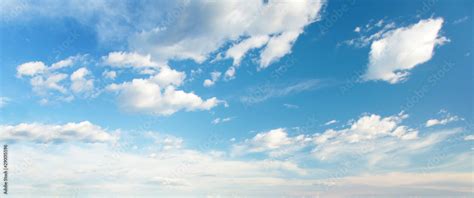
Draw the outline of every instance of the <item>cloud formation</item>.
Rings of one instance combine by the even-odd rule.
[[[417,23],[411,26],[398,28],[387,32],[377,32],[382,35],[380,38],[372,42],[369,57],[369,62],[367,72],[363,75],[363,79],[368,80],[382,80],[394,84],[404,81],[408,77],[410,70],[417,66],[430,60],[433,56],[435,47],[442,45],[449,40],[445,37],[439,35],[444,21],[442,18],[429,18],[431,19],[421,20]]]
[[[209,110],[222,102],[214,97],[204,100],[192,92],[191,93],[187,93],[181,90],[177,90],[173,84],[182,82],[175,82],[166,78],[166,76],[156,76],[145,79],[133,79],[132,81],[119,84],[112,84],[107,87],[108,90],[117,93],[119,97],[119,105],[126,111],[141,112],[158,115],[170,115],[181,110],[191,111],[202,110]]]
[[[25,141],[41,143],[50,143],[73,142],[98,143],[102,142],[112,142],[116,140],[116,137],[109,132],[106,131],[99,126],[93,124],[88,121],[82,121],[84,122],[74,123],[73,122],[62,125],[52,125],[37,123],[23,123],[16,125],[0,125],[0,141],[15,142],[20,142]]]
[[[90,72],[85,66],[87,63],[87,55],[78,55],[72,56],[56,62],[48,66],[44,63],[40,61],[32,61],[21,64],[17,67],[17,78],[28,78],[34,92],[44,99],[40,100],[46,103],[50,100],[71,101],[77,96],[86,97],[90,97],[94,95],[95,89],[93,81],[94,81],[93,77]],[[81,68],[71,73],[71,75],[68,74],[69,70],[68,68],[73,66],[82,66]],[[67,80],[69,76],[69,82]]]

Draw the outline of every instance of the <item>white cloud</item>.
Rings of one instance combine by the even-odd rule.
[[[77,146],[69,144],[51,145],[44,148],[40,146],[31,147],[23,145],[9,151],[13,156],[8,163],[19,165],[9,167],[10,173],[22,179],[8,189],[14,192],[18,192],[18,196],[41,192],[45,196],[53,196],[59,194],[70,195],[72,190],[77,195],[91,194],[102,196],[106,196],[112,192],[117,192],[119,197],[139,196],[144,197],[153,197],[158,194],[168,197],[191,197],[197,194],[204,195],[219,194],[225,197],[231,197],[237,194],[245,196],[266,196],[292,192],[291,186],[299,186],[307,188],[313,181],[300,180],[296,181],[286,179],[289,174],[298,176],[307,174],[307,171],[291,161],[275,160],[255,160],[249,161],[234,159],[229,159],[211,153],[185,149],[162,151],[155,153],[155,157],[149,157],[145,154],[131,152],[127,145],[110,146],[102,144],[92,144]],[[277,186],[282,187],[278,191],[255,189],[255,185],[266,186],[264,187]],[[43,178],[48,177],[49,179],[38,186],[37,178]],[[43,163],[31,163],[25,164],[24,159],[31,161],[40,161]],[[45,186],[56,189],[53,191],[45,190]],[[134,181],[134,185],[130,186],[129,181]],[[238,190],[234,186],[241,186]]]
[[[66,94],[67,90],[64,86],[60,84],[63,80],[67,78],[68,76],[67,74],[59,73],[52,73],[54,74],[50,74],[43,76],[36,76],[30,79],[30,83],[32,87],[35,92],[41,95],[45,95],[47,94],[49,90],[54,90],[59,92],[63,94]]]
[[[110,52],[107,56],[103,56],[102,59],[104,64],[114,67],[119,67],[126,68],[124,67],[143,68],[149,68],[158,67],[161,65],[151,60],[151,55],[144,55],[134,52],[125,52],[119,51],[117,52]]]
[[[129,43],[132,49],[152,54],[161,60],[176,59],[192,59],[198,62],[202,62],[208,58],[210,54],[223,46],[230,41],[236,41],[243,37],[246,38],[235,44],[236,48],[230,50],[227,57],[233,57],[236,65],[250,49],[262,47],[266,43],[267,37],[273,37],[273,44],[265,49],[265,55],[261,61],[262,69],[272,62],[289,52],[291,46],[305,26],[317,20],[322,1],[317,0],[311,1],[270,1],[266,3],[262,1],[234,2],[188,2],[177,6],[180,10],[189,13],[175,16],[176,25],[170,25],[162,28],[154,27],[133,35]],[[285,49],[277,50],[282,45]]]
[[[407,27],[403,27],[383,33],[380,39],[374,41],[371,45],[371,50],[369,56],[369,62],[367,72],[362,76],[366,80],[381,80],[386,81],[392,84],[401,82],[406,79],[409,74],[409,71],[418,65],[427,62],[432,58],[435,47],[443,44],[448,41],[446,38],[439,35],[443,22],[443,18],[437,18],[435,19],[431,19],[421,20],[417,23]]]
[[[186,75],[184,72],[180,72],[170,68],[169,66],[163,66],[159,69],[159,73],[155,75],[151,78],[154,82],[163,87],[165,87],[169,85],[178,86],[182,85],[186,77]]]
[[[273,36],[269,41],[267,45],[264,49],[260,56],[260,64],[259,69],[263,69],[267,67],[272,63],[278,60],[287,54],[291,53],[291,48],[301,32],[297,31],[293,31],[289,32],[285,32],[280,35],[277,36]]]
[[[326,126],[334,124],[338,122],[337,120],[331,120],[327,122],[323,125],[327,125]]]
[[[426,124],[424,125],[427,127],[431,127],[437,125],[445,125],[451,122],[453,122],[461,120],[458,116],[454,116],[448,115],[445,118],[441,119],[431,119],[427,120]]]
[[[251,139],[246,139],[244,142],[233,145],[233,154],[238,155],[249,153],[268,152],[270,156],[278,157],[279,156],[285,155],[300,149],[306,145],[311,141],[310,137],[303,135],[299,135],[295,137],[288,137],[288,134],[284,128],[278,128],[266,132],[262,132],[257,134]]]
[[[463,138],[465,139],[463,140],[470,141],[474,140],[474,135],[469,135]]]
[[[224,118],[215,118],[212,122],[212,124],[217,124],[231,121],[233,118],[231,117],[228,117]]]
[[[259,49],[255,53],[260,53],[259,68],[265,68],[285,55],[290,53],[293,45],[306,26],[320,19],[320,12],[326,0],[305,0],[291,1],[271,0],[267,1],[257,0],[224,2],[218,1],[159,1],[155,2],[137,1],[132,7],[126,1],[114,2],[105,1],[95,2],[71,1],[66,4],[54,1],[40,2],[7,3],[0,5],[7,12],[2,14],[7,20],[26,20],[44,17],[49,18],[65,17],[74,19],[81,23],[94,27],[99,41],[109,44],[111,43],[126,47],[131,53],[119,51],[111,53],[103,59],[106,64],[118,67],[155,67],[171,60],[191,59],[199,63],[212,58],[219,50],[225,51],[226,57],[234,59],[234,66],[238,66],[240,62],[251,49]],[[225,77],[233,77],[230,72]]]
[[[9,150],[11,157],[9,163],[16,165],[9,167],[10,173],[18,178],[23,178],[11,186],[10,190],[20,196],[28,195],[32,193],[40,193],[45,196],[53,196],[59,194],[68,195],[72,192],[76,195],[92,194],[105,197],[112,192],[118,192],[119,196],[127,197],[131,196],[152,197],[158,194],[168,197],[185,197],[201,195],[231,197],[236,196],[245,196],[272,197],[284,195],[299,197],[311,195],[320,195],[326,197],[337,197],[378,195],[409,196],[415,191],[417,195],[430,196],[435,191],[437,195],[449,197],[456,195],[468,195],[472,192],[471,183],[472,173],[459,171],[453,173],[440,171],[416,173],[384,171],[373,174],[355,171],[361,161],[351,160],[348,165],[345,163],[315,168],[307,165],[303,166],[297,159],[301,158],[308,159],[307,155],[284,159],[257,159],[233,158],[224,152],[211,149],[215,139],[203,143],[202,150],[186,149],[181,138],[167,135],[160,135],[150,132],[154,141],[148,145],[144,143],[137,147],[135,140],[125,137],[112,144],[15,144],[14,149]],[[284,129],[275,129],[258,135],[244,143],[251,143],[248,148],[274,151],[302,144],[297,137],[290,137]],[[376,150],[382,150],[389,153],[396,153],[408,147],[409,153],[441,138],[437,137],[429,140],[408,144],[397,142],[387,142],[382,139]],[[79,123],[73,123],[70,128],[66,125],[46,125],[48,130],[40,130],[41,127],[36,126],[38,133],[58,131],[69,141],[74,141],[65,137],[78,136],[70,131],[81,131],[80,134],[93,131],[105,131],[101,129],[87,129]],[[459,155],[464,162],[469,162],[471,154]],[[353,151],[353,145],[346,144],[345,150]],[[38,178],[50,178],[38,185]],[[397,157],[393,156],[390,160],[400,164]],[[75,140],[87,142],[85,138],[76,138]],[[58,130],[53,126],[58,126],[65,130]],[[29,163],[41,160],[42,163]],[[129,186],[131,181],[135,182],[133,186]],[[306,140],[304,144],[308,145],[310,141]],[[136,136],[136,131],[131,132]],[[414,166],[409,166],[411,171]],[[25,138],[24,133],[20,137]]]
[[[221,72],[215,71],[210,73],[211,77],[211,79],[207,79],[203,82],[203,86],[208,87],[213,86],[220,77],[221,76]]]
[[[34,61],[36,62],[30,62],[24,63],[18,66],[17,69],[17,75],[18,77],[25,76],[34,76],[38,74],[44,73],[47,69],[47,67],[43,62],[39,61]]]
[[[335,160],[347,157],[353,156],[357,158],[364,158],[372,165],[380,163],[386,163],[385,159],[392,158],[397,158],[400,164],[391,164],[394,166],[399,166],[407,161],[404,158],[418,152],[422,152],[425,150],[442,141],[448,137],[461,131],[462,129],[458,128],[443,130],[431,133],[420,137],[417,130],[400,124],[408,116],[402,113],[395,116],[383,117],[374,114],[363,116],[356,121],[348,128],[338,130],[330,129],[320,134],[315,134],[313,137],[315,147],[313,151],[314,156],[321,160]]]
[[[115,137],[111,134],[100,127],[87,121],[76,123],[69,123],[62,125],[51,125],[36,123],[23,123],[16,125],[0,125],[0,140],[5,141],[27,141],[43,143],[60,142],[68,142],[75,141],[91,143],[102,142],[111,142],[115,141]]]
[[[114,71],[104,71],[102,74],[102,76],[108,79],[114,80],[117,76],[117,73]]]
[[[359,33],[361,30],[361,28],[360,27],[356,27],[354,30],[354,32],[355,32]]]
[[[232,58],[233,60],[233,64],[234,66],[238,66],[244,56],[249,50],[257,48],[260,48],[268,42],[269,38],[267,35],[259,35],[261,36],[256,36],[248,38],[234,45],[226,51],[226,57],[228,58]]]
[[[221,101],[214,97],[206,100],[203,100],[198,96],[193,93],[187,93],[177,89],[173,86],[168,86],[164,87],[153,81],[155,79],[152,78],[148,79],[134,79],[130,82],[125,82],[121,84],[112,84],[107,87],[108,90],[116,92],[119,94],[119,99],[120,105],[124,110],[129,111],[143,112],[152,114],[163,115],[170,115],[180,110],[192,111],[201,110],[208,110],[218,105]]]
[[[70,90],[67,80],[69,76],[67,73],[58,71],[58,70],[75,65],[85,64],[87,60],[87,55],[75,55],[77,56],[72,56],[54,63],[49,67],[41,61],[33,62],[29,62],[22,64],[17,67],[17,77],[21,78],[22,77],[28,76],[31,85],[34,92],[42,97],[41,103],[45,104],[52,100],[69,101],[74,100],[74,93],[88,93],[83,96],[91,96],[89,93],[93,88],[93,83],[91,79],[86,79],[85,76],[91,73],[84,67],[76,71],[70,77]]]
[[[56,70],[72,66],[77,63],[86,61],[86,59],[87,55],[78,55],[74,56],[71,56],[63,60],[61,60],[57,62],[52,64],[48,69],[51,70]]]
[[[70,78],[71,82],[71,90],[75,93],[82,93],[89,94],[94,90],[94,86],[93,79],[91,79],[86,77],[90,76],[90,72],[87,68],[83,67],[77,70],[71,74]]]
[[[225,73],[225,77],[224,75],[225,80],[230,80],[235,78],[235,68],[236,67],[232,66],[228,68]]]

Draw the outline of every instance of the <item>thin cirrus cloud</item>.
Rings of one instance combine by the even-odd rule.
[[[254,104],[259,103],[272,98],[285,96],[315,89],[316,89],[326,85],[322,80],[314,79],[308,80],[303,80],[296,82],[289,83],[283,84],[284,83],[276,84],[266,84],[254,87],[249,88],[244,95],[240,97],[240,102],[247,104]]]

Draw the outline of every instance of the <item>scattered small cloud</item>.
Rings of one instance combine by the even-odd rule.
[[[470,18],[468,16],[464,16],[464,17],[454,20],[453,23],[454,24],[456,25],[464,22],[468,20]]]
[[[430,127],[438,125],[445,125],[449,123],[461,120],[463,120],[463,119],[455,115],[451,115],[451,114],[444,110],[442,110],[438,113],[440,114],[444,114],[443,117],[444,118],[436,119],[435,118],[427,120],[425,124],[426,127]]]
[[[300,107],[298,105],[290,104],[287,103],[283,104],[283,106],[289,109],[297,109]]]
[[[218,124],[228,122],[234,119],[231,117],[227,117],[225,118],[215,118],[214,121],[213,119],[211,123],[215,125]]]

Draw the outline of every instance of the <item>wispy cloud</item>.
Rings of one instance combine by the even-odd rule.
[[[240,101],[246,104],[252,104],[259,103],[272,98],[281,97],[298,93],[311,90],[322,87],[324,85],[323,81],[316,79],[307,80],[301,81],[295,83],[281,84],[267,84],[255,87],[248,89],[246,95],[240,97]]]

